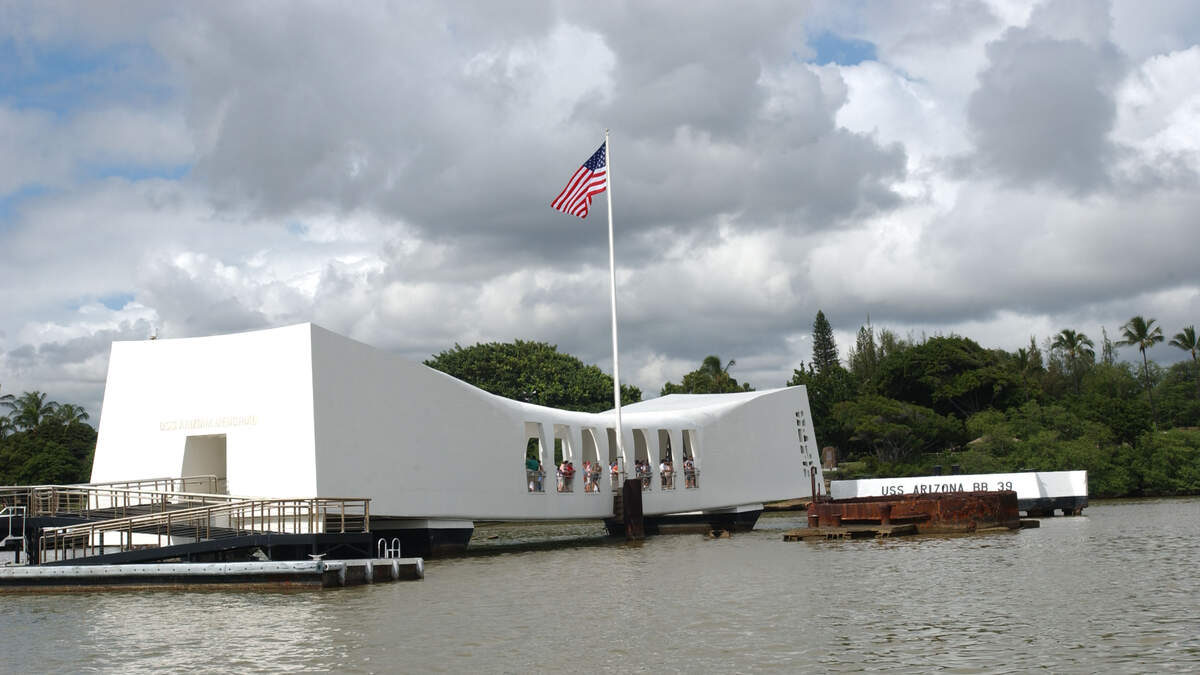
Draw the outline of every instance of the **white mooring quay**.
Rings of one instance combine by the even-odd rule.
[[[1018,508],[1032,517],[1052,515],[1057,508],[1065,515],[1078,515],[1088,504],[1087,471],[1028,472],[993,474],[965,474],[848,480],[835,480],[830,482],[830,494],[835,499],[842,499],[936,493],[1011,490],[1017,492]]]

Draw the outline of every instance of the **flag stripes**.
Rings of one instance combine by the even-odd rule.
[[[607,174],[606,155],[606,146],[603,145],[576,171],[560,194],[551,203],[551,208],[586,219],[593,196],[605,191]]]

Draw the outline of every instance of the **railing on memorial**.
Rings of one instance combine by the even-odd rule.
[[[540,470],[536,471],[532,471],[527,469],[526,472],[528,493],[544,493],[544,488],[545,472]]]
[[[610,471],[610,478],[612,491],[616,493],[621,492],[625,477],[625,471],[619,471],[614,473]]]

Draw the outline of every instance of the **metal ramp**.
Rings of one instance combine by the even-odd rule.
[[[194,476],[179,478],[161,478],[107,483],[63,485],[0,486],[0,507],[25,507],[28,517],[75,517],[87,519],[104,519],[122,516],[245,499],[218,493],[220,481],[214,476]]]
[[[305,553],[333,552],[343,548],[362,556],[370,553],[369,499],[339,498],[271,499],[240,497],[217,493],[223,487],[214,475],[91,484],[0,487],[0,511],[20,514],[20,535],[11,534],[5,539],[28,552],[33,564],[93,564],[179,559],[193,560],[228,559],[258,549],[290,559],[303,558]],[[9,530],[13,529],[13,516],[8,516]]]
[[[194,559],[257,548],[286,548],[291,556],[304,547],[327,550],[341,546],[369,547],[369,499],[309,498],[305,499],[244,499],[180,509],[168,509],[153,513],[46,528],[39,539],[37,559],[42,564],[76,564],[134,562],[180,558]]]

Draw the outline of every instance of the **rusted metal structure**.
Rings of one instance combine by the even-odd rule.
[[[1022,526],[1015,491],[996,492],[967,492],[924,494],[839,500],[819,499],[808,508],[808,528],[791,532],[785,538],[825,537],[853,529],[857,532],[875,531],[879,534],[921,533],[925,534],[970,532],[997,529],[1017,529]],[[901,525],[914,528],[897,529]]]

